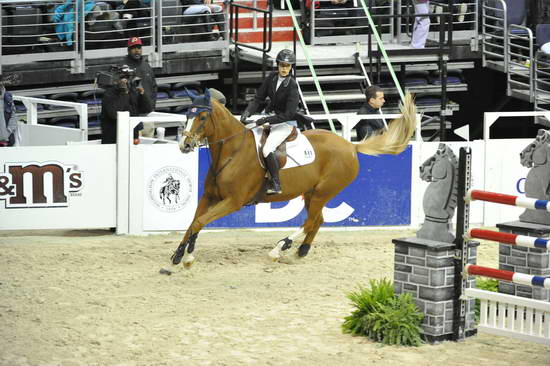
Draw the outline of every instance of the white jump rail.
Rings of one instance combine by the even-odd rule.
[[[550,303],[546,302],[472,288],[468,288],[465,292],[466,297],[480,299],[480,318],[478,328],[479,331],[500,336],[505,336],[547,345],[550,345]]]

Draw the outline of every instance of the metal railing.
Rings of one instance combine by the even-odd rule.
[[[550,109],[550,57],[541,51],[538,51],[533,61],[534,66],[534,77],[535,77],[533,86],[534,90],[534,111],[545,111]],[[550,123],[548,120],[546,124]]]
[[[530,102],[534,102],[534,65],[533,61],[534,51],[534,39],[532,31],[526,27],[512,24],[508,28],[508,46],[506,52],[506,57],[508,66],[507,79],[507,94]]]
[[[487,67],[504,72],[508,72],[508,58],[504,56],[508,46],[508,37],[507,6],[504,0],[483,0],[482,11],[482,23],[481,27],[482,37],[481,41],[482,55],[482,61],[483,67]]]
[[[148,53],[150,63],[154,66],[161,66],[164,53],[172,52],[193,52],[205,50],[225,50],[228,44],[227,27],[227,9],[222,0],[216,0],[212,5],[216,6],[216,11],[207,8],[188,10],[197,5],[181,6],[179,0],[151,0],[140,8],[130,8],[107,1],[91,2],[83,0],[65,1],[22,0],[5,0],[0,3],[0,72],[3,65],[19,64],[37,61],[61,60],[70,61],[72,73],[84,73],[86,60],[126,55],[126,39],[135,36],[140,37],[144,44],[144,53]]]

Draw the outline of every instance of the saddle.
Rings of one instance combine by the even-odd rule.
[[[287,159],[286,147],[286,143],[296,140],[298,136],[298,131],[296,127],[293,127],[292,132],[288,136],[277,148],[275,152],[275,156],[277,160],[280,167],[285,166]],[[260,139],[259,157],[263,165],[266,166],[264,156],[260,153],[263,149],[270,132],[272,126],[268,125],[263,127],[262,135]]]

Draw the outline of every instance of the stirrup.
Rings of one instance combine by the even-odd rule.
[[[282,190],[280,184],[276,184],[273,182],[269,182],[266,190],[266,194],[268,195],[281,194],[282,192]]]

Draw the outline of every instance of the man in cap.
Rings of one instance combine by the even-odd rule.
[[[152,103],[154,111],[156,104],[157,85],[154,73],[146,59],[142,54],[142,40],[138,37],[131,37],[128,41],[128,52],[124,64],[128,65],[130,68],[135,70],[136,74],[141,80],[141,84]]]

